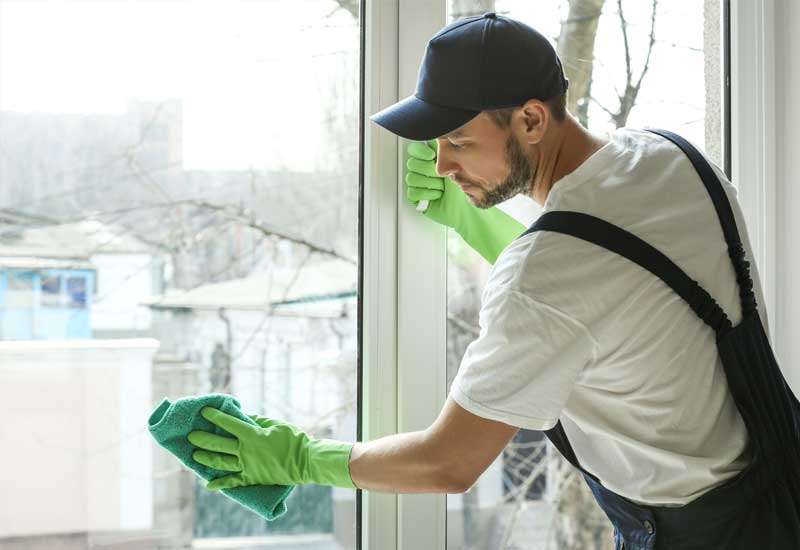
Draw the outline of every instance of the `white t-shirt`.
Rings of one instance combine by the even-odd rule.
[[[482,294],[478,338],[469,345],[449,392],[455,401],[473,414],[535,431],[553,428],[559,418],[581,465],[611,490],[638,503],[667,506],[685,504],[740,472],[747,465],[747,431],[729,392],[713,332],[669,286],[644,268],[602,247],[568,235],[540,230],[514,241],[497,257]],[[739,292],[721,226],[706,188],[686,155],[671,141],[641,129],[621,128],[609,134],[610,141],[576,169],[555,182],[542,211],[567,210],[591,214],[627,230],[659,249],[711,294],[735,326],[741,319]],[[736,191],[720,168],[707,158],[721,181],[730,202],[750,266],[758,308],[766,331],[767,321],[762,290]]]

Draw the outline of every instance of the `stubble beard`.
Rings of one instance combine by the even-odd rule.
[[[509,135],[506,142],[505,149],[506,158],[509,166],[509,174],[506,178],[491,189],[483,189],[483,195],[475,197],[473,204],[477,207],[486,209],[505,201],[520,193],[524,194],[528,192],[532,183],[535,170],[521,146],[513,135]]]

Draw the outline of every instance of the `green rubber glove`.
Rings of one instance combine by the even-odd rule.
[[[191,431],[187,436],[190,442],[200,449],[192,452],[192,459],[211,468],[235,473],[213,479],[205,487],[210,490],[214,490],[252,485],[291,485],[312,483],[347,488],[356,488],[349,474],[349,455],[354,444],[327,439],[316,439],[309,436],[298,427],[278,420],[254,415],[247,415],[259,425],[252,425],[212,407],[201,408],[200,415],[235,436],[227,437],[198,430]]]
[[[436,172],[436,156],[438,149],[438,143],[435,139],[427,142],[411,142],[408,146],[407,150],[410,157],[406,164],[408,171],[405,177],[407,188],[407,199],[415,205],[420,201],[425,200],[429,201],[427,208],[423,211],[424,215],[436,222],[453,228],[464,240],[470,246],[493,265],[502,250],[527,228],[515,219],[496,207],[481,209],[472,204],[470,200],[460,187],[448,178],[439,176]]]

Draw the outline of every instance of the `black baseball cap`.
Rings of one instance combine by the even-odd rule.
[[[567,91],[569,82],[564,75],[561,62],[548,39],[531,27],[519,21],[490,12],[481,15],[460,19],[441,29],[428,43],[420,66],[415,93],[371,116],[370,119],[395,134],[407,139],[419,141],[437,138],[462,126],[484,110],[517,107],[530,99],[546,100]]]

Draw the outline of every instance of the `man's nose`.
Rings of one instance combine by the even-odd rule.
[[[436,171],[439,176],[444,177],[456,171],[456,167],[449,157],[449,154],[446,150],[446,146],[442,148],[441,143],[438,148],[436,167]]]

